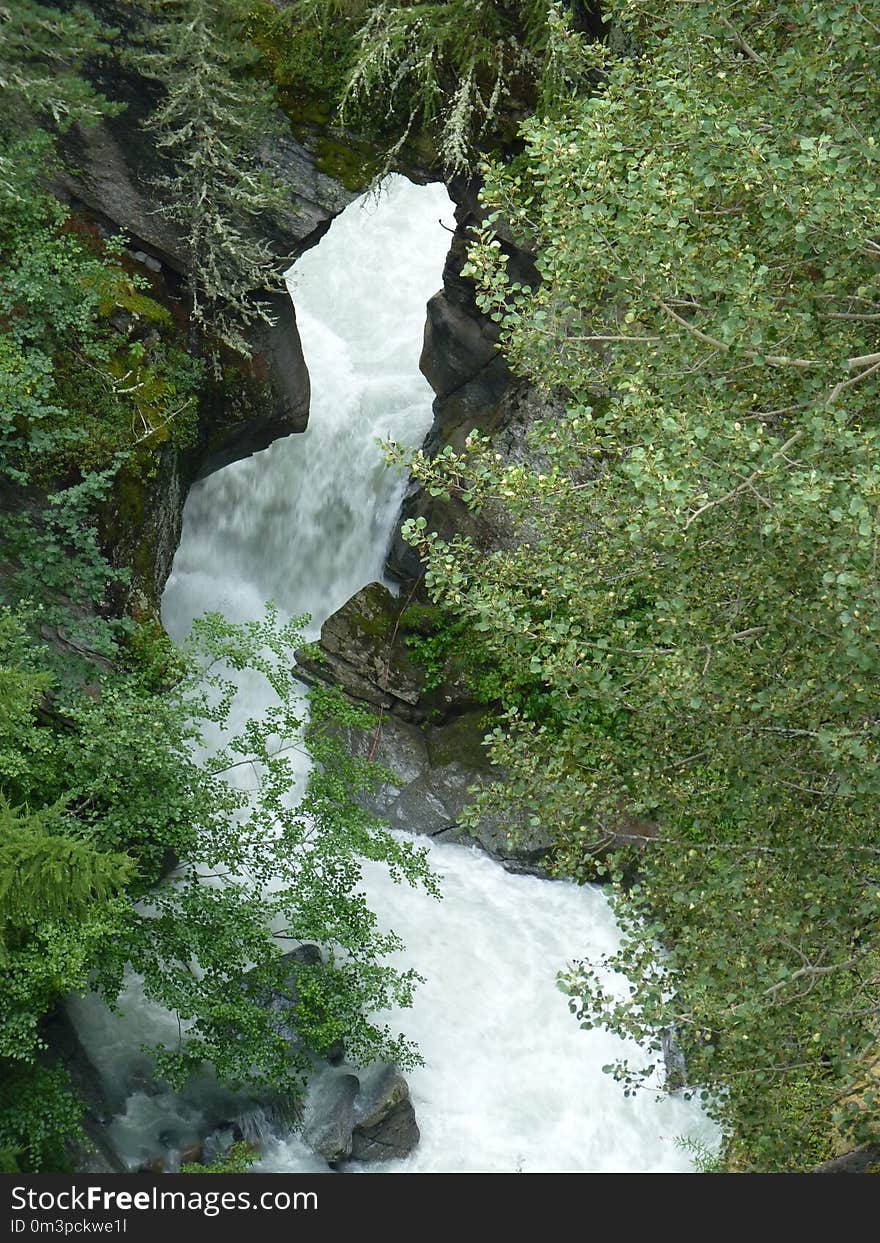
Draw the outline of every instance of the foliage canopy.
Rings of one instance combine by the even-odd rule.
[[[571,37],[571,76],[592,75],[591,90],[563,96],[524,123],[522,157],[487,167],[483,198],[491,217],[469,251],[480,306],[500,325],[505,352],[516,370],[562,398],[568,413],[534,430],[537,466],[505,464],[475,435],[463,454],[416,461],[416,472],[433,487],[457,492],[473,505],[500,503],[522,519],[521,546],[487,557],[463,538],[447,544],[414,523],[408,534],[426,555],[431,592],[471,625],[498,665],[530,670],[543,702],[536,712],[513,703],[490,737],[491,754],[511,778],[487,797],[516,803],[557,833],[559,873],[582,878],[597,875],[595,853],[630,816],[653,825],[657,837],[639,859],[637,884],[616,887],[625,943],[613,961],[634,983],[626,1002],[607,995],[596,968],[581,963],[563,979],[582,1021],[640,1037],[660,1056],[660,1030],[674,1030],[695,1084],[728,1130],[730,1159],[754,1169],[800,1168],[827,1155],[839,1127],[852,1139],[876,1133],[878,1110],[869,1082],[877,1045],[878,973],[877,799],[880,466],[876,417],[880,299],[876,56],[880,33],[862,4],[673,4],[625,0],[610,7],[618,28],[630,32],[629,55]],[[507,276],[503,235],[535,251],[541,284],[526,289]],[[641,1067],[615,1068],[630,1089],[643,1080]]]
[[[313,90],[325,83],[344,123],[354,121],[370,130],[395,134],[387,160],[389,166],[410,135],[420,130],[432,137],[443,166],[451,173],[471,171],[480,151],[501,135],[512,138],[517,121],[527,115],[539,94],[559,87],[557,46],[569,23],[600,25],[594,5],[579,2],[560,4],[551,0],[402,0],[294,0],[285,10],[283,21],[295,44],[320,36],[323,57],[317,71],[298,59],[298,46],[291,48],[287,69]],[[273,25],[264,23],[261,43]]]

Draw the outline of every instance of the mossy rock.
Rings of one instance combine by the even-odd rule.
[[[353,192],[362,192],[381,171],[382,161],[375,149],[355,145],[324,133],[311,146],[317,170],[341,183],[345,188]]]
[[[415,716],[424,685],[424,672],[412,661],[399,633],[397,621],[401,604],[382,584],[372,583],[360,591],[323,624],[320,643],[323,659],[318,663],[303,653],[298,654],[298,666],[306,675],[337,683],[353,699]]]
[[[489,770],[491,766],[483,741],[487,730],[485,709],[475,709],[461,714],[443,725],[430,728],[427,734],[428,751],[431,765],[436,768],[456,762],[472,770]]]

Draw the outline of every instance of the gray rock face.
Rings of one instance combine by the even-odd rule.
[[[47,1058],[63,1065],[83,1106],[82,1136],[69,1146],[68,1155],[75,1171],[89,1174],[126,1173],[126,1166],[110,1141],[106,1129],[114,1111],[114,1105],[99,1074],[82,1045],[71,1021],[63,1010],[57,1010],[46,1023],[44,1033],[47,1045]]]
[[[456,204],[456,227],[444,268],[442,289],[429,302],[420,368],[435,392],[434,424],[425,447],[431,452],[447,443],[459,448],[468,432],[476,427],[487,433],[506,422],[506,396],[515,383],[498,347],[499,327],[477,308],[473,282],[462,274],[473,227],[482,223],[485,213],[478,199],[479,182],[455,177],[448,188]],[[497,237],[506,255],[511,279],[536,286],[540,279],[531,255],[504,237],[502,230]]]
[[[364,759],[372,753],[376,763],[396,774],[397,784],[382,784],[374,793],[360,795],[360,803],[391,826],[458,844],[477,846],[510,871],[546,875],[543,865],[551,845],[549,836],[524,825],[512,825],[503,817],[484,816],[473,833],[459,824],[461,813],[484,783],[501,774],[488,765],[480,740],[483,733],[481,709],[457,716],[444,725],[422,728],[391,713],[383,717],[379,731],[346,730],[346,742],[351,753]]]
[[[100,86],[110,97],[125,104],[125,111],[87,127],[74,126],[63,140],[64,167],[54,180],[57,192],[93,213],[105,233],[121,231],[130,236],[129,254],[148,272],[163,275],[172,284],[187,272],[190,259],[181,229],[163,215],[160,194],[154,184],[156,177],[168,173],[170,167],[141,123],[158,97],[156,84],[114,61],[102,67]],[[252,333],[256,370],[268,388],[259,414],[232,427],[227,436],[202,436],[205,451],[189,478],[201,476],[267,447],[277,438],[306,428],[309,404],[309,379],[300,344],[293,307],[285,291],[266,297],[276,321],[274,327],[257,326]],[[259,221],[255,228],[272,243],[279,256],[291,259],[316,242],[355,194],[319,170],[310,151],[291,137],[286,118],[279,112],[271,133],[266,134],[257,155],[290,190],[287,206]],[[224,428],[230,412],[207,411],[214,426]],[[132,19],[122,6],[115,15],[124,28]]]
[[[687,1071],[686,1060],[673,1027],[669,1027],[664,1030],[661,1037],[665,1077],[664,1087],[666,1091],[674,1092],[685,1086],[687,1082]]]
[[[437,395],[439,405],[484,375],[491,365],[501,358],[497,344],[489,335],[480,321],[450,300],[445,291],[441,290],[429,300],[420,367]],[[491,391],[499,399],[509,377],[500,375]]]
[[[112,563],[136,568],[130,586],[115,588],[118,608],[156,612],[179,538],[183,504],[192,481],[268,447],[276,439],[306,429],[311,390],[291,300],[285,291],[262,296],[276,322],[271,326],[256,323],[251,332],[252,361],[228,369],[223,382],[208,381],[201,396],[195,445],[182,451],[168,444],[159,455],[150,487],[134,480],[118,481],[107,504],[104,539]],[[51,186],[99,237],[123,235],[129,258],[150,282],[150,294],[170,309],[181,329],[181,347],[199,352],[199,334],[187,322],[182,287],[190,259],[181,229],[164,216],[155,180],[171,170],[142,121],[159,99],[160,88],[116,59],[94,65],[95,84],[110,98],[124,104],[124,111],[88,127],[75,126],[62,137],[63,168],[52,176]],[[288,206],[254,224],[280,256],[292,259],[320,239],[332,220],[356,195],[318,169],[311,151],[290,136],[287,120],[278,112],[277,123],[263,138],[257,158],[275,170],[289,190]],[[102,19],[125,30],[136,19],[122,0],[101,0]],[[113,319],[123,338],[138,330],[135,317],[120,312]]]
[[[381,711],[375,730],[345,730],[345,739],[352,755],[371,759],[394,774],[396,780],[360,797],[363,805],[391,826],[468,845],[475,843],[510,870],[542,874],[542,865],[551,844],[548,836],[502,816],[484,816],[474,833],[459,824],[463,809],[473,801],[474,792],[501,773],[488,764],[483,746],[483,710],[474,706],[466,691],[450,683],[424,696],[424,672],[411,661],[396,622],[403,603],[376,582],[356,594],[323,624],[320,645],[325,660],[315,661],[298,653],[297,668],[306,681],[324,680],[340,686],[349,697]],[[446,721],[434,726],[427,720],[439,711],[448,713]]]
[[[326,621],[322,627],[320,643],[326,661],[318,663],[303,655],[297,656],[298,666],[307,680],[315,678],[336,683],[352,698],[382,708],[393,708],[403,716],[416,717],[421,715],[416,709],[424,683],[424,674],[410,659],[406,648],[396,634],[397,615],[401,605],[382,584],[372,583],[360,591]]]
[[[482,222],[484,213],[477,197],[479,184],[454,177],[449,190],[456,203],[456,229],[443,271],[443,287],[428,303],[420,368],[435,392],[433,425],[422,448],[430,457],[448,445],[459,451],[472,430],[491,436],[495,448],[507,462],[536,461],[536,456],[527,443],[527,430],[537,419],[552,418],[558,404],[511,374],[498,346],[498,327],[477,309],[473,282],[462,274],[472,227]],[[463,534],[484,550],[503,547],[521,538],[521,534],[511,530],[509,519],[498,506],[487,505],[477,517],[460,500],[432,497],[418,485],[412,483],[403,502],[399,523],[388,553],[388,570],[403,581],[421,578],[423,570],[417,553],[400,538],[400,524],[406,519],[425,518],[429,530],[436,531],[444,541]],[[499,233],[511,279],[536,286],[540,279],[531,254],[518,247]]]
[[[251,331],[257,368],[266,382],[268,391],[261,412],[230,428],[202,458],[196,478],[202,478],[227,465],[265,449],[277,439],[293,433],[304,431],[308,423],[310,396],[310,381],[297,328],[294,305],[286,293],[275,293],[265,298],[275,322],[271,325],[257,325]]]
[[[168,172],[169,165],[141,124],[159,97],[158,85],[114,61],[103,69],[113,77],[100,85],[113,99],[125,103],[125,111],[88,127],[76,126],[64,137],[65,168],[60,175],[60,185],[71,195],[140,238],[159,259],[178,273],[186,272],[189,260],[180,230],[161,214],[153,183],[156,177]],[[317,168],[311,151],[291,136],[287,120],[279,110],[256,155],[290,191],[286,207],[260,221],[260,235],[269,239],[280,256],[294,257],[320,238],[333,218],[357,195]]]
[[[396,1066],[378,1062],[360,1071],[343,1063],[344,1049],[340,1040],[325,1054],[326,1062],[316,1061],[307,1096],[301,1129],[302,1140],[329,1163],[337,1164],[348,1158],[369,1162],[407,1155],[418,1143],[419,1133],[406,1081]],[[289,1023],[289,1008],[297,999],[297,976],[299,969],[320,967],[324,959],[318,945],[304,944],[284,956],[283,962],[289,967],[285,986],[265,999],[266,1006],[277,1015],[278,1028],[295,1048],[299,1043],[296,1031]]]
[[[877,1173],[880,1168],[880,1145],[873,1144],[858,1148],[813,1167],[809,1172],[819,1174],[854,1174]]]

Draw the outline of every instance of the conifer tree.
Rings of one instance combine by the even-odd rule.
[[[0,967],[8,964],[7,940],[16,942],[23,931],[44,922],[61,922],[81,919],[93,901],[105,898],[120,890],[133,874],[133,862],[123,854],[110,854],[95,849],[86,842],[61,833],[62,809],[59,805],[42,812],[29,814],[13,807],[0,791]]]
[[[79,5],[63,12],[32,0],[14,0],[9,4],[0,4],[0,130],[5,130],[11,122],[16,133],[20,132],[24,113],[35,115],[63,129],[76,120],[88,122],[107,112],[113,106],[79,73],[86,59],[106,49],[108,40],[115,32],[102,28],[95,16]]]
[[[180,229],[189,257],[189,279],[193,320],[242,353],[250,353],[244,334],[249,325],[273,320],[260,294],[278,287],[283,264],[260,236],[259,217],[281,201],[281,189],[260,166],[254,154],[260,137],[272,128],[271,95],[246,73],[256,56],[238,39],[227,9],[215,0],[151,0],[149,21],[142,49],[133,56],[139,71],[162,82],[165,97],[145,122],[160,152],[169,160],[169,171],[154,182],[162,194],[161,213]]]

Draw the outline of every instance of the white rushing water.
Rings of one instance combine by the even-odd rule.
[[[629,1099],[600,1067],[622,1053],[622,1043],[602,1032],[581,1032],[554,980],[569,960],[612,950],[618,933],[600,890],[512,875],[472,849],[429,842],[431,863],[442,879],[443,901],[392,883],[377,864],[364,865],[364,887],[383,924],[402,934],[408,948],[396,958],[425,976],[412,1009],[390,1016],[390,1022],[418,1043],[426,1064],[408,1075],[422,1139],[411,1158],[377,1167],[387,1171],[686,1171],[692,1164],[675,1137],[715,1138],[695,1104],[645,1093]],[[359,588],[382,577],[384,554],[406,481],[386,467],[377,437],[417,445],[430,427],[432,395],[417,366],[427,299],[438,286],[449,238],[437,219],[451,223],[451,203],[441,186],[418,187],[394,176],[377,202],[353,204],[336,220],[324,240],[297,263],[291,284],[313,390],[309,429],[198,484],[187,501],[182,539],[163,601],[163,618],[172,637],[184,638],[194,617],[212,608],[237,621],[259,616],[270,599],[287,615],[312,614],[312,631]],[[296,1137],[273,1140],[259,1168],[278,1171],[322,1168]],[[131,1094],[116,1137],[135,1136],[162,1103],[142,1092]],[[236,710],[242,719],[260,711],[250,682],[243,683]],[[135,994],[128,1003],[129,1023],[142,1026],[149,1012]],[[187,1107],[176,1103],[178,1133],[188,1134]],[[123,1038],[106,1030],[97,1042],[109,1047]]]

